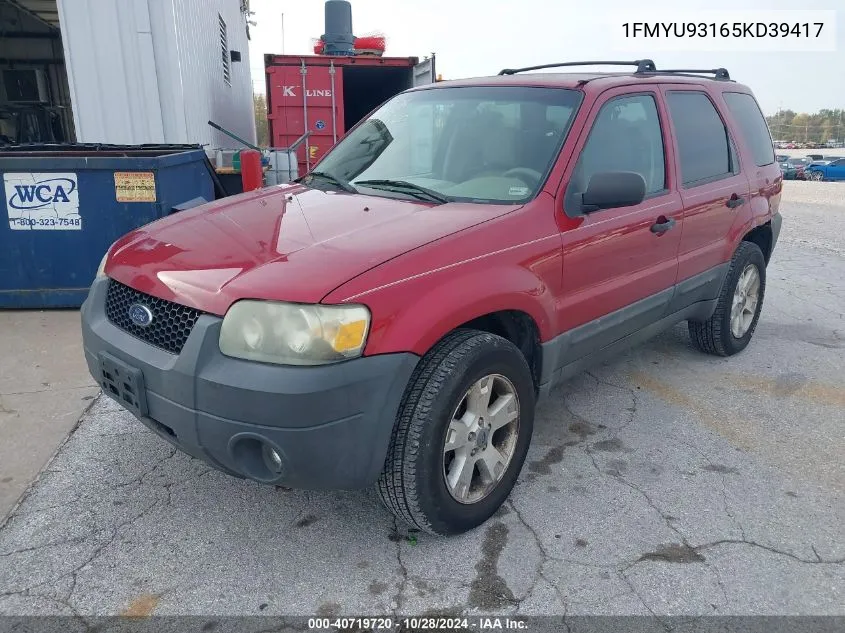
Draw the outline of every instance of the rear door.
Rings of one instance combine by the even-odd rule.
[[[559,308],[560,331],[571,331],[561,357],[568,363],[609,344],[663,317],[672,294],[677,272],[677,252],[681,237],[683,213],[681,199],[676,187],[668,138],[662,131],[667,115],[656,87],[628,88],[607,91],[595,102],[575,151],[577,162],[569,167],[564,179],[563,213],[560,217],[564,266],[562,292]],[[592,176],[598,172],[634,171],[642,175],[646,183],[646,198],[636,206],[606,209],[585,213],[580,208],[580,197]]]
[[[750,191],[748,179],[739,160],[736,145],[710,95],[699,86],[665,85],[661,87],[669,112],[679,173],[680,191],[684,206],[684,228],[680,243],[678,279],[682,281],[696,277],[709,289],[708,276],[718,277],[719,266],[730,259],[733,249],[731,229],[737,215],[748,210]]]
[[[733,122],[737,142],[744,146],[743,155],[748,157],[748,164],[742,167],[749,180],[750,194],[748,216],[739,216],[735,225],[735,240],[741,239],[740,233],[749,226],[748,222],[756,226],[768,221],[778,209],[781,195],[781,172],[775,158],[773,143],[768,125],[755,98],[750,93],[727,90],[721,94],[726,107],[725,112]],[[797,169],[796,175],[802,178],[808,161],[800,159],[793,164]]]

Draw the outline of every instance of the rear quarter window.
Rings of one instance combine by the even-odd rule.
[[[738,133],[743,137],[751,150],[754,161],[757,166],[765,166],[773,163],[775,161],[773,143],[768,126],[754,97],[745,93],[725,92],[723,96],[731,113],[739,125]]]

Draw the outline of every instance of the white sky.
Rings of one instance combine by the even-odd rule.
[[[558,0],[352,0],[354,34],[360,36],[380,32],[387,36],[387,56],[425,56],[437,52],[437,72],[446,79],[495,74],[502,68],[571,60],[653,58],[658,67],[727,67],[733,78],[752,87],[767,115],[781,107],[810,113],[822,108],[845,108],[845,0],[722,0],[599,0],[593,3]],[[837,9],[836,52],[661,52],[648,50],[621,52],[613,47],[606,28],[597,26],[617,12],[626,11],[625,19],[640,8],[644,18],[650,21],[661,15],[660,9],[682,5],[685,11],[702,9],[724,12],[725,19],[730,19],[729,11],[756,11],[759,21],[769,21],[772,10],[804,8]],[[264,92],[263,57],[264,53],[313,54],[313,40],[323,34],[323,0],[250,0],[257,27],[251,28],[250,63],[255,91]],[[282,14],[284,14],[284,52],[282,48]],[[590,12],[590,6],[600,8],[601,13]]]

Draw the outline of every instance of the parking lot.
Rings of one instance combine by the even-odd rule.
[[[540,405],[528,460],[508,504],[485,526],[457,538],[438,538],[411,533],[393,521],[371,492],[307,492],[262,486],[225,476],[174,450],[104,396],[99,399],[0,530],[0,614],[182,614],[213,615],[446,613],[453,614],[843,614],[845,595],[845,377],[845,184],[788,182],[784,191],[782,236],[768,272],[765,305],[754,339],[746,352],[726,360],[694,352],[683,325],[567,383]]]

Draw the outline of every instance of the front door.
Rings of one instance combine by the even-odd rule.
[[[676,187],[671,150],[663,132],[666,115],[658,90],[647,88],[632,94],[629,87],[605,92],[594,105],[576,151],[579,159],[564,177],[563,211],[560,217],[563,254],[563,291],[558,313],[560,331],[570,333],[558,365],[564,365],[599,349],[663,317],[670,301],[677,274],[677,253],[682,231],[683,211],[681,199]],[[585,213],[581,208],[581,196],[594,173],[619,171],[640,173],[646,184],[646,198],[636,206],[603,209]]]

